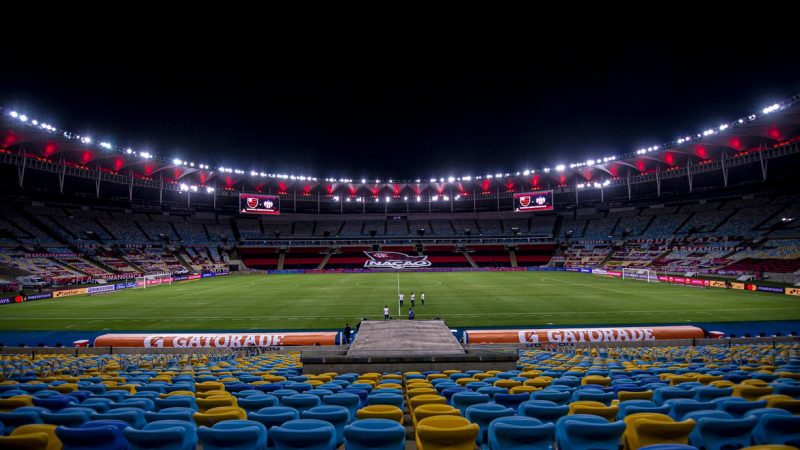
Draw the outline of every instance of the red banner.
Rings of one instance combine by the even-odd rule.
[[[553,329],[507,330],[469,330],[465,331],[469,344],[521,344],[601,342],[626,342],[680,339],[703,338],[704,334],[702,329],[692,326],[655,326],[653,327],[628,327]]]
[[[269,346],[303,346],[324,345],[335,345],[336,332],[308,332],[306,333],[256,333],[172,334],[109,334],[98,336],[94,342],[94,347],[133,347],[156,348],[227,348]]]

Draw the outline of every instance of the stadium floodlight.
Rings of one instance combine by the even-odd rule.
[[[389,198],[391,197],[387,196],[385,198],[385,202],[388,203],[389,203],[391,199]]]
[[[18,118],[19,114],[19,113],[15,111],[12,111],[8,114],[13,118]]]
[[[191,167],[195,167],[195,163],[194,162],[190,162],[189,165]]]
[[[361,181],[362,184],[365,184],[366,183],[366,179],[362,178]]]
[[[435,195],[431,197],[431,201],[438,201],[438,196]]]
[[[610,180],[606,180],[603,182],[603,186],[609,186],[610,184]]]
[[[193,186],[190,186],[190,188],[193,192],[197,192],[198,188],[199,187],[195,185],[191,185]]]
[[[25,114],[19,116],[19,120],[23,122],[27,122],[28,118]]]
[[[445,195],[444,197],[443,195],[443,200],[445,201],[449,201],[449,197]]]
[[[586,161],[586,165],[589,166],[593,166],[595,164],[595,160],[591,159],[590,159]]]
[[[107,149],[111,149],[112,147],[112,145],[110,143],[106,142],[102,142],[98,145],[101,147]]]
[[[780,108],[780,105],[777,103],[763,109],[762,112],[764,114],[769,114],[776,111]]]
[[[495,178],[500,178],[504,175],[501,173],[497,173],[493,176],[495,176]]]
[[[125,152],[128,154],[132,154],[133,152],[134,151],[130,148],[127,148]]]
[[[417,195],[416,197],[416,201],[419,202],[421,201],[421,196]]]
[[[719,126],[719,131],[723,131],[727,129],[729,126],[728,124],[724,124]]]
[[[340,197],[339,196],[335,196],[334,195],[333,200],[338,202],[340,199]]]
[[[453,198],[456,200],[460,200],[461,197],[460,194],[458,194]]]
[[[252,176],[258,176],[258,172],[254,171],[251,171],[250,174]]]
[[[38,121],[34,119],[34,120],[31,121],[32,125],[36,126],[40,123]]]
[[[143,158],[148,159],[151,157],[150,153],[148,152],[142,152],[141,155]]]
[[[549,168],[545,168],[542,170],[546,173],[550,173],[551,169]]]
[[[206,187],[206,192],[210,194],[215,192],[215,189],[212,187]]]
[[[346,199],[346,202],[350,202],[351,200],[350,196],[349,198],[348,196]]]
[[[456,180],[455,179],[453,176],[449,176],[447,180],[448,180],[448,182],[452,183]]]
[[[439,182],[444,182],[445,180],[443,177],[439,179]]]
[[[420,183],[422,181],[419,179],[415,179],[415,181],[416,183]]]
[[[404,201],[408,201],[408,196],[404,196],[403,199]]]
[[[90,144],[92,143],[92,139],[89,137],[84,137],[80,140],[83,142],[81,143]]]
[[[559,172],[563,172],[565,169],[565,165],[563,164],[559,164],[554,168]],[[549,169],[544,169],[547,171],[549,171]]]
[[[493,175],[489,174],[487,174],[486,177],[488,179],[492,179],[493,177]]]
[[[530,174],[530,170],[526,170],[528,169],[524,170],[523,175],[528,176]]]
[[[182,163],[182,161],[180,159],[176,158],[172,160],[174,166],[175,165],[181,165]]]
[[[685,139],[681,138],[680,137],[677,141],[678,144],[683,144],[685,141]]]
[[[462,180],[467,181],[471,181],[472,179],[472,177],[470,176],[466,176],[462,177]]]
[[[744,119],[739,119],[738,122],[739,124],[743,124],[744,123]]]
[[[180,191],[187,191],[189,189],[188,184],[184,183],[181,183],[179,186]]]

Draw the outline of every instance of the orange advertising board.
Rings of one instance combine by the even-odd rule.
[[[178,348],[229,348],[263,346],[296,346],[335,345],[336,332],[300,332],[296,333],[206,333],[170,334],[109,334],[98,336],[94,342],[94,347],[109,347]]]
[[[472,344],[528,344],[551,343],[618,342],[647,341],[677,339],[704,338],[704,333],[702,329],[692,326],[655,326],[651,327],[627,327],[548,329],[487,330],[466,330],[468,342]]]
[[[785,294],[787,295],[800,296],[800,288],[785,288]]]
[[[81,295],[86,294],[88,289],[86,288],[74,288],[76,289],[71,289],[55,291],[52,294],[53,298],[58,298],[70,296]]]

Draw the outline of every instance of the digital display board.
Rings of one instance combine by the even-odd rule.
[[[546,191],[538,191],[514,194],[514,212],[520,212],[552,211],[554,209],[553,200],[553,190],[548,190]]]
[[[240,212],[246,214],[261,214],[276,215],[280,214],[280,204],[279,197],[270,195],[240,193]]]

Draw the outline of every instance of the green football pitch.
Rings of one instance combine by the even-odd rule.
[[[453,272],[449,273],[399,273],[287,275],[248,274],[212,278],[144,289],[136,289],[96,296],[80,296],[10,305],[0,307],[0,331],[21,330],[160,330],[237,330],[340,329],[348,321],[352,326],[361,318],[382,319],[383,306],[388,305],[393,318],[407,318],[411,290],[417,295],[416,315],[417,319],[442,318],[451,326],[546,326],[677,323],[773,320],[800,320],[800,298],[775,294],[715,289],[701,289],[562,272]],[[398,286],[406,297],[402,313],[398,316]],[[425,307],[419,301],[420,291],[426,294]]]

